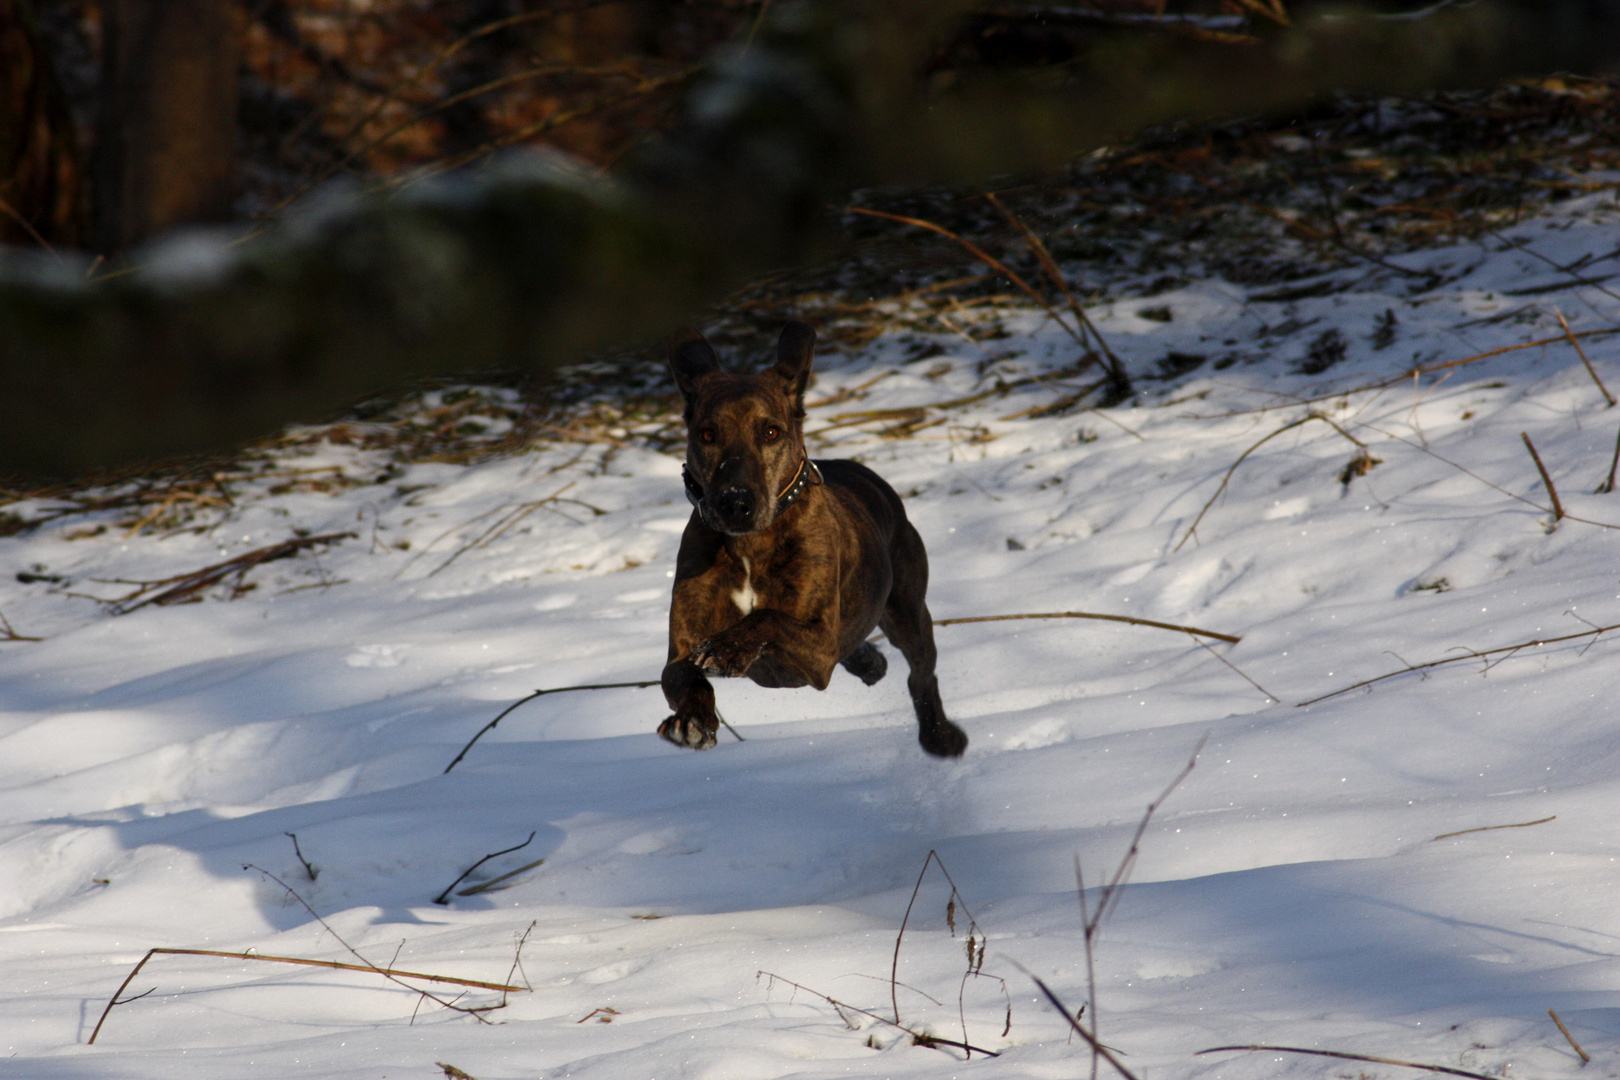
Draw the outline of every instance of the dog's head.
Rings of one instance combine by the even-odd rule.
[[[806,323],[788,322],[779,338],[777,364],[756,375],[724,373],[710,344],[697,331],[685,331],[671,344],[670,365],[684,399],[688,431],[687,474],[688,492],[706,525],[732,536],[766,530],[777,517],[779,499],[810,467],[803,444],[804,394],[810,376],[815,332]]]

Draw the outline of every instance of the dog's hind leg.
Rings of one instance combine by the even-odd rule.
[[[908,686],[919,724],[919,743],[928,754],[941,757],[959,757],[968,746],[968,737],[962,729],[947,718],[938,688],[935,670],[937,655],[932,630],[932,618],[925,601],[928,569],[926,553],[921,540],[910,523],[903,520],[897,526],[892,547],[893,581],[889,599],[879,624],[885,635],[904,655],[910,668]]]
[[[867,686],[873,685],[884,677],[887,672],[887,660],[872,642],[867,641],[862,643],[840,662],[849,673],[856,676]]]

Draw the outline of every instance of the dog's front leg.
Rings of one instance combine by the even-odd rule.
[[[822,619],[802,620],[776,609],[756,609],[739,622],[697,645],[690,654],[691,661],[706,674],[730,677],[744,676],[755,663],[765,656],[792,672],[799,684],[824,689],[838,660],[836,639]]]
[[[674,711],[659,727],[658,735],[675,745],[701,750],[712,748],[716,745],[719,720],[712,686],[697,665],[685,657],[670,661],[662,671],[661,685],[669,705]]]

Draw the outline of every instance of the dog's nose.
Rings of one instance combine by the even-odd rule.
[[[732,486],[721,491],[714,497],[714,508],[720,518],[728,525],[736,527],[743,527],[751,524],[755,511],[755,499],[752,491],[742,486]]]

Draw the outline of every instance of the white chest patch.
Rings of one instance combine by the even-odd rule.
[[[752,586],[751,575],[751,565],[747,558],[742,559],[746,578],[741,589],[732,591],[731,598],[743,615],[747,615],[755,608],[758,598]]]

